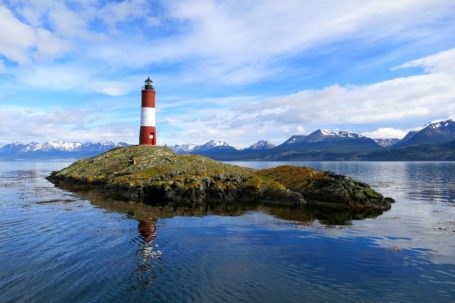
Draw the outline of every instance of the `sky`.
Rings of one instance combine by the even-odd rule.
[[[375,138],[398,138],[433,121],[455,118],[455,2],[450,0],[392,0],[370,1],[295,0],[279,1],[259,0],[115,1],[81,0],[77,1],[21,0],[0,0],[0,145],[12,142],[79,141],[122,141],[134,144],[138,142],[140,118],[140,93],[144,80],[149,76],[153,79],[156,90],[157,128],[158,144],[204,143],[209,140],[223,140],[235,146],[246,146],[265,138],[278,145],[293,135],[307,134],[317,129],[347,130]]]

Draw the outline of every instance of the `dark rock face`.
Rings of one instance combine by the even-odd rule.
[[[354,209],[371,208],[376,208],[385,210],[390,208],[393,200],[389,198],[384,198],[383,196],[372,189],[366,184],[352,180],[351,178],[340,175],[330,173],[323,178],[314,181],[313,186],[309,188],[302,188],[301,192],[311,205],[327,205],[339,208],[346,208],[346,207]]]
[[[328,172],[317,171],[311,168],[288,166],[281,166],[274,168],[261,170],[257,173],[281,183],[288,188],[301,193],[309,205],[313,205],[340,208],[359,209],[373,209],[386,210],[390,208],[394,200],[390,198],[385,198],[366,184],[361,182],[356,181],[348,177]]]
[[[47,179],[64,188],[95,189],[122,199],[141,201],[151,204],[184,205],[200,205],[230,202],[252,202],[268,204],[296,206],[311,205],[351,209],[368,209],[385,210],[390,208],[391,199],[385,198],[367,185],[343,176],[302,167],[284,166],[262,170],[255,170],[217,162],[201,156],[193,155],[178,155],[166,148],[149,146],[132,146],[113,150],[93,158],[81,160],[62,170],[51,174]]]

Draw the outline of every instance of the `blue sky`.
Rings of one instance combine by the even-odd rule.
[[[158,144],[202,143],[211,139],[224,140],[235,145],[244,146],[264,138],[278,144],[294,134],[306,134],[319,128],[349,130],[377,138],[398,137],[431,121],[455,118],[455,2],[434,0],[330,1],[222,1],[218,0],[178,1],[104,1],[86,0],[80,1],[13,0],[0,2],[0,143],[56,140],[75,141],[107,140],[137,143],[140,117],[140,89],[147,75],[154,80],[157,93]]]

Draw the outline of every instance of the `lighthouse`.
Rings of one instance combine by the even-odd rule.
[[[145,81],[145,85],[141,92],[141,121],[139,141],[139,145],[156,145],[156,130],[155,107],[155,90],[153,86],[153,81],[148,77]]]

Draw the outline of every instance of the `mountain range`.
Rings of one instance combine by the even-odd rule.
[[[100,142],[88,142],[84,143],[80,142],[70,142],[51,141],[44,143],[38,143],[34,142],[26,144],[16,143],[8,144],[0,147],[0,159],[5,160],[31,160],[40,159],[44,160],[67,159],[77,159],[94,156],[102,153],[117,147],[121,147],[128,146],[128,144],[123,142],[114,143],[110,141]]]
[[[349,160],[412,161],[455,160],[455,121],[449,120],[427,124],[421,131],[411,131],[402,139],[373,139],[354,133],[346,131],[333,131],[319,129],[307,135],[296,135],[292,136],[281,144],[276,146],[266,140],[261,140],[246,148],[237,148],[223,141],[216,141],[212,140],[202,145],[187,144],[168,146],[179,154],[200,154],[217,160],[232,161],[240,160],[253,161],[320,161]],[[109,141],[105,142],[63,142],[51,141],[44,143],[30,143],[26,144],[18,143],[8,144],[0,147],[0,160],[33,159],[75,159],[97,155],[116,147],[128,146],[123,142],[114,143]]]
[[[274,146],[267,141],[262,140],[244,149],[238,149],[225,142],[210,141],[203,145],[192,145],[191,147],[180,145],[171,146],[177,153],[200,154],[219,160],[229,161],[238,160],[263,161],[313,161],[354,160],[413,160],[417,161],[426,160],[455,160],[455,121],[449,120],[427,124],[421,131],[411,131],[401,140],[396,138],[382,139],[373,139],[354,133],[346,131],[333,131],[319,129],[307,135],[294,135],[278,146]]]

